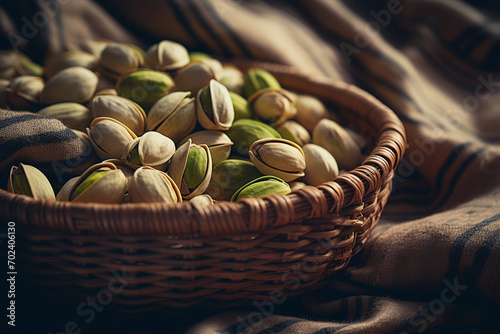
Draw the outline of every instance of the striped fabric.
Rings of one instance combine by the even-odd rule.
[[[395,175],[394,189],[379,226],[374,231],[362,252],[356,256],[346,269],[334,276],[327,288],[295,298],[256,302],[249,307],[224,311],[202,310],[174,325],[176,317],[153,322],[137,333],[171,333],[173,328],[192,334],[205,333],[431,333],[492,333],[500,332],[500,184],[500,13],[494,1],[420,0],[369,0],[357,1],[325,0],[272,1],[246,0],[152,0],[148,1],[110,0],[95,2],[87,0],[43,0],[39,1],[12,1],[0,4],[1,48],[19,47],[40,63],[45,57],[61,50],[64,44],[83,37],[107,38],[147,46],[161,39],[180,41],[190,49],[212,53],[222,59],[247,58],[291,65],[310,75],[327,77],[352,83],[370,92],[393,109],[404,123],[408,134],[408,150]],[[119,323],[113,323],[109,333],[122,326],[121,334],[131,332],[122,318]],[[2,139],[9,118],[0,120]],[[47,23],[36,27],[37,17],[47,17]],[[28,21],[35,28],[28,36],[29,28]],[[2,146],[0,155],[8,155]],[[133,321],[147,322],[147,317]]]
[[[44,172],[54,186],[59,187],[72,177],[79,175],[93,164],[97,162],[97,158],[89,142],[84,141],[78,137],[76,133],[69,129],[56,119],[26,112],[0,110],[0,174],[2,178],[2,182],[6,181],[11,166],[23,163],[32,165]]]

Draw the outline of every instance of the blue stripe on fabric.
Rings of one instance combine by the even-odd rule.
[[[500,214],[497,214],[476,224],[456,238],[451,247],[449,256],[450,258],[450,263],[447,278],[452,281],[458,275],[459,266],[465,246],[467,243],[474,235],[485,227],[499,220],[500,220]]]
[[[283,321],[277,324],[272,327],[262,331],[261,331],[256,334],[268,334],[277,333],[281,332],[285,330],[289,327],[297,323],[304,322],[308,320],[302,319],[291,319],[293,320],[289,320]]]
[[[32,147],[40,145],[44,145],[49,144],[66,142],[74,140],[78,138],[76,134],[72,131],[68,129],[64,129],[60,131],[52,131],[30,136],[24,136],[15,138],[2,143],[2,149],[0,152],[0,160],[5,160],[16,153],[19,150],[26,147]]]
[[[484,268],[493,248],[500,243],[500,229],[498,229],[493,232],[489,234],[483,243],[476,252],[470,271],[468,274],[468,279],[473,285],[477,279],[478,279]]]

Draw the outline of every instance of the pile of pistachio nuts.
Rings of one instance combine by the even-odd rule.
[[[8,182],[8,191],[44,200],[109,203],[144,202],[159,202],[176,203],[188,200],[202,204],[211,204],[217,201],[237,201],[243,198],[265,196],[273,193],[287,194],[306,185],[316,186],[337,177],[340,171],[355,168],[363,161],[364,138],[334,121],[321,101],[313,96],[296,93],[284,89],[272,74],[260,68],[251,68],[245,73],[230,63],[223,63],[204,53],[190,52],[180,43],[164,40],[144,50],[134,45],[100,40],[81,40],[69,46],[67,51],[52,57],[41,67],[19,52],[0,52],[0,107],[16,110],[28,110],[58,119],[84,140],[88,141],[102,162],[92,166],[81,175],[71,179],[55,194],[45,175],[33,166],[22,164],[12,167]]]

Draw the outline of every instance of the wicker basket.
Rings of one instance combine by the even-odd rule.
[[[321,81],[302,76],[287,67],[258,63],[239,63],[243,67],[256,64],[271,71],[286,88],[314,95],[341,112],[346,124],[373,141],[371,152],[362,165],[319,187],[308,186],[286,196],[278,195],[260,199],[247,199],[238,203],[222,203],[209,207],[198,207],[186,202],[179,205],[143,204],[104,205],[38,201],[0,190],[0,217],[17,222],[17,253],[22,265],[23,277],[43,286],[43,291],[69,293],[74,296],[88,296],[112,287],[112,283],[122,282],[121,288],[113,290],[113,305],[126,310],[139,311],[190,307],[196,305],[233,305],[248,301],[269,299],[273,292],[289,297],[324,285],[332,274],[342,269],[359,250],[378,221],[390,193],[393,172],[403,155],[406,145],[404,128],[393,112],[372,96],[354,86],[335,81]]]

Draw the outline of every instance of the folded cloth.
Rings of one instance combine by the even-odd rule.
[[[42,171],[56,188],[62,186],[69,178],[79,175],[98,160],[89,142],[82,139],[73,131],[54,118],[38,115],[28,112],[9,111],[0,109],[0,164],[1,180],[6,182],[10,167],[19,163],[33,165]]]
[[[370,92],[394,110],[406,126],[409,148],[395,175],[394,189],[382,218],[363,249],[344,270],[335,275],[327,288],[292,299],[283,298],[276,302],[257,301],[250,307],[236,309],[203,319],[205,314],[199,314],[189,333],[332,333],[481,332],[492,333],[499,332],[500,291],[497,284],[500,274],[500,115],[498,111],[500,96],[500,39],[498,8],[490,1],[473,2],[477,7],[458,0],[366,0],[353,2],[336,0],[262,1],[255,0],[155,1],[108,0],[97,2],[87,1],[15,1],[0,5],[1,29],[5,48],[18,47],[40,62],[46,57],[63,49],[63,45],[79,38],[105,38],[147,46],[161,39],[171,39],[185,44],[189,49],[209,52],[221,58],[247,58],[291,65],[310,75],[327,77],[352,83]],[[47,25],[35,26],[35,13],[49,13]],[[27,37],[27,18],[33,20],[37,33]],[[164,333],[165,329],[150,330]]]

